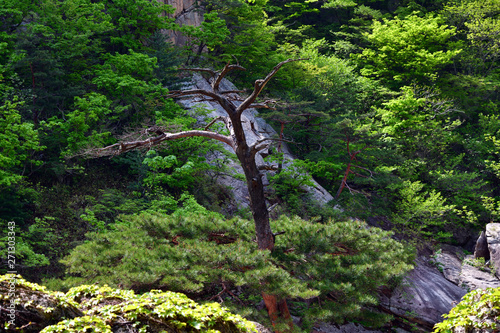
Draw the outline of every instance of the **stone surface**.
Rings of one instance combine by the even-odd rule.
[[[378,333],[382,331],[376,331],[367,329],[360,325],[354,324],[355,323],[350,323],[343,325],[337,326],[339,325],[333,325],[324,323],[320,323],[313,329],[312,333],[319,333],[317,332],[326,333]]]
[[[398,316],[405,318],[422,326],[431,329],[435,323],[442,321],[442,315],[449,312],[461,299],[465,295],[466,291],[444,278],[437,268],[430,265],[421,258],[416,261],[415,268],[404,279],[403,283],[395,290],[390,298],[382,297],[381,302],[382,307]]]
[[[38,286],[36,289],[26,285],[24,280],[19,280],[11,279],[9,280],[0,280],[0,332],[4,329],[4,325],[13,319],[10,315],[11,303],[9,296],[12,292],[12,283],[16,283],[14,297],[15,295],[15,325],[11,328],[10,332],[39,332],[46,326],[55,324],[64,318],[69,319],[82,316],[82,311],[70,304],[64,304],[60,300],[44,291]],[[52,311],[45,311],[50,308]]]
[[[494,267],[496,271],[496,276],[500,278],[500,223],[490,223],[486,225],[486,236],[489,250],[490,254],[490,260]]]
[[[242,119],[248,145],[251,145],[261,138],[277,136],[276,131],[268,124],[263,119],[258,117],[258,112],[254,109],[248,109],[242,113]],[[245,181],[231,176],[222,176],[217,180],[222,184],[230,187],[235,200],[242,208],[249,206],[248,190]],[[208,109],[208,119],[212,119],[219,116],[227,116],[226,112],[218,103],[205,101],[200,97],[187,97],[179,100],[179,102],[185,109],[193,109],[201,107]],[[329,201],[333,199],[332,195],[313,180],[315,186],[303,188],[308,191],[314,200],[321,204],[325,204]],[[192,85],[184,87],[184,89],[190,89],[194,88],[211,90],[211,87],[208,81],[199,74],[194,74],[193,77]],[[220,86],[221,91],[238,90],[229,80],[223,80]],[[283,143],[283,152],[285,156],[284,168],[292,161],[293,157],[286,145]],[[236,158],[228,166],[234,169],[235,174],[244,175],[243,170]],[[266,164],[259,152],[256,156],[256,161],[257,165],[262,165]],[[232,149],[225,144],[223,147],[232,153]],[[207,123],[203,118],[197,118],[200,122]],[[264,183],[268,182],[264,176]],[[233,97],[238,98],[235,93]],[[237,104],[241,102],[233,101]]]
[[[463,263],[462,267],[461,276],[461,280],[459,285],[467,291],[478,289],[495,288],[500,287],[500,280],[487,268],[482,269],[469,264],[473,262],[474,258],[472,255],[466,257]]]
[[[490,258],[490,254],[489,252],[487,239],[484,231],[482,231],[479,237],[476,242],[474,253],[474,258],[479,258],[481,257],[486,259],[484,260],[489,260]]]
[[[203,13],[197,4],[196,0],[158,0],[159,2],[167,4],[173,6],[175,10],[173,14],[169,14],[169,18],[170,17],[174,18],[176,23],[177,23],[181,26],[186,25],[199,26],[203,20]],[[188,38],[182,35],[180,32],[176,31],[169,30],[164,32],[169,36],[172,43],[178,46],[183,46],[188,42]]]
[[[460,248],[446,245],[442,248],[441,252],[434,255],[435,266],[441,271],[446,279],[467,291],[478,289],[493,288],[500,287],[500,280],[485,267],[475,267],[478,265],[473,265],[475,258],[471,255],[465,256]]]
[[[447,246],[441,249],[441,251],[434,255],[434,259],[436,267],[441,271],[446,279],[458,286],[461,284],[462,259],[464,256],[462,251],[459,247]]]
[[[252,322],[255,326],[257,330],[258,333],[272,333],[272,331],[263,325],[257,322]]]

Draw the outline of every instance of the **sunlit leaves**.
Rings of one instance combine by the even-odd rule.
[[[449,39],[455,35],[455,28],[444,25],[442,17],[429,15],[425,17],[413,14],[403,19],[397,18],[390,20],[386,19],[382,22],[377,21],[373,22],[373,31],[365,37],[371,42],[371,47],[364,50],[362,54],[355,57],[365,63],[362,73],[366,75],[374,75],[389,80],[408,82],[415,80],[432,80],[436,78],[440,69],[451,61],[461,50],[451,47],[448,43]]]
[[[488,288],[486,289],[479,289],[472,291],[464,296],[461,302],[454,307],[449,313],[442,316],[446,319],[442,322],[434,326],[434,333],[451,333],[467,331],[496,331],[500,325],[498,314],[500,307],[500,288]]]
[[[0,187],[9,186],[18,182],[23,178],[22,166],[26,163],[34,162],[31,154],[44,148],[39,145],[38,131],[34,129],[33,124],[21,121],[21,116],[18,109],[23,103],[16,100],[12,101],[5,101],[3,105],[0,105]]]

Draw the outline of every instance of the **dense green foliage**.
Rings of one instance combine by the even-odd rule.
[[[453,308],[449,313],[444,315],[445,319],[444,321],[435,325],[434,333],[470,332],[476,330],[489,330],[493,331],[497,330],[500,324],[499,320],[500,296],[500,288],[489,288],[487,289],[478,289],[470,292],[463,297],[462,301]]]
[[[91,281],[140,290],[158,288],[175,291],[181,291],[200,299],[211,299],[222,289],[222,294],[227,291],[228,301],[233,303],[242,302],[249,307],[252,303],[241,300],[258,298],[261,292],[276,295],[282,298],[311,299],[310,304],[300,312],[307,325],[312,325],[317,319],[342,321],[359,318],[362,306],[377,304],[376,288],[400,276],[411,268],[412,251],[390,238],[391,233],[375,228],[369,228],[360,221],[317,223],[282,217],[272,223],[273,229],[283,231],[283,235],[277,236],[274,252],[259,251],[254,241],[254,223],[239,218],[227,220],[208,212],[201,214],[189,213],[193,208],[169,216],[155,213],[142,213],[138,215],[122,216],[111,231],[88,234],[89,241],[76,247],[63,261],[68,267],[68,273],[76,276],[60,282],[50,281],[54,286],[67,287]]]
[[[206,303],[202,305],[196,303],[182,294],[167,291],[153,290],[138,296],[132,290],[114,289],[107,286],[84,285],[70,289],[67,293],[49,291],[45,287],[26,281],[20,276],[8,275],[0,275],[0,287],[1,291],[8,290],[10,282],[14,281],[21,301],[15,308],[26,313],[39,313],[38,317],[32,322],[26,323],[25,327],[38,326],[41,333],[60,332],[68,333],[95,332],[110,333],[117,329],[140,332],[255,332],[254,325],[246,321],[239,316],[231,313],[217,303]],[[0,295],[0,301],[5,307],[11,301],[7,293]],[[12,328],[6,319],[4,329]],[[24,321],[22,317],[17,321]]]
[[[171,17],[172,7],[154,0],[0,0],[0,228],[6,231],[9,220],[15,222],[17,271],[36,281],[66,278],[65,264],[74,275],[74,284],[89,279],[96,264],[85,263],[85,254],[96,253],[100,282],[118,285],[118,277],[142,290],[155,283],[205,299],[218,293],[223,283],[229,288],[240,287],[243,295],[267,277],[269,291],[285,297],[326,296],[343,304],[345,313],[359,313],[359,305],[370,303],[374,286],[360,270],[375,250],[360,242],[342,243],[367,230],[345,221],[352,217],[387,222],[385,226],[418,245],[444,241],[464,246],[477,231],[500,216],[500,38],[500,5],[497,0],[379,0],[205,0],[196,2],[205,17],[200,27],[178,26]],[[260,112],[288,142],[298,161],[283,169],[281,143],[272,143],[268,160],[276,163],[279,171],[269,173],[268,201],[279,205],[272,213],[274,229],[288,231],[277,237],[277,250],[273,254],[256,253],[247,210],[240,208],[216,179],[232,173],[226,162],[234,157],[221,149],[220,144],[204,138],[181,139],[144,151],[135,151],[111,159],[87,158],[89,149],[125,140],[145,139],[144,129],[155,125],[168,132],[204,127],[200,119],[207,111],[201,108],[185,111],[166,95],[188,80],[177,68],[188,66],[219,68],[226,62],[236,62],[248,69],[231,77],[240,88],[251,87],[255,79],[263,78],[276,63],[288,58],[304,58],[282,68],[260,95],[277,100],[274,107]],[[336,199],[321,208],[304,190],[313,176]],[[238,241],[215,247],[206,234],[223,231]],[[166,36],[174,31],[189,36],[188,46],[173,46]],[[171,242],[177,236],[207,257],[202,260]],[[389,275],[385,264],[373,266],[373,281],[386,282]],[[318,266],[334,275],[347,269],[350,279],[338,277],[338,285],[316,271]],[[155,235],[133,232],[132,224],[142,230],[148,225],[170,239],[160,239]],[[386,234],[371,231],[379,248],[392,243]],[[388,253],[403,272],[407,257],[397,251]],[[7,233],[0,233],[0,252],[3,264],[8,242]],[[317,318],[335,317],[326,306],[323,313],[314,308],[307,310]],[[133,240],[142,244],[154,241],[165,253],[145,245],[132,251]],[[186,268],[186,275],[175,283],[174,276],[176,264]],[[337,241],[347,247],[349,255],[334,256]],[[307,236],[325,230],[314,249]],[[347,228],[342,239],[333,238],[337,228]],[[290,291],[275,287],[288,280]],[[212,217],[192,218],[193,211]],[[172,222],[189,220],[189,226]],[[244,313],[252,302],[238,309]],[[312,221],[309,225],[293,215]],[[336,294],[342,283],[345,293]],[[224,246],[232,251],[219,253]]]

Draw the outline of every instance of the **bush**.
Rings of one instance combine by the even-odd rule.
[[[13,296],[16,301],[16,311],[18,315],[13,321],[15,325],[11,324],[5,311],[0,317],[5,324],[5,329],[17,329],[22,326],[25,332],[34,332],[51,333],[62,332],[66,333],[97,332],[103,332],[110,333],[114,331],[129,332],[244,332],[256,331],[253,325],[237,315],[232,314],[218,304],[214,303],[199,305],[182,294],[155,290],[139,295],[129,290],[114,289],[107,286],[85,285],[70,289],[66,294],[58,292],[50,292],[44,287],[28,282],[19,276],[9,275],[2,275],[0,279],[0,289],[3,293],[0,297],[0,304],[7,309]],[[12,294],[7,292],[12,282],[15,286],[16,292]]]
[[[434,333],[476,332],[496,332],[500,326],[500,322],[499,318],[500,312],[500,288],[489,288],[485,290],[480,289],[475,290],[465,295],[460,303],[456,306],[447,314],[443,315],[446,319],[442,322],[435,325]]]

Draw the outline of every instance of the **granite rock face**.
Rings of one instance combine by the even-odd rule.
[[[378,333],[382,331],[367,329],[360,325],[352,323],[348,323],[344,325],[335,325],[324,323],[320,323],[314,327],[312,333]]]
[[[460,248],[451,246],[443,246],[441,252],[435,255],[435,264],[442,272],[445,278],[467,291],[478,289],[495,288],[500,287],[500,281],[491,271],[486,265],[480,265],[478,260],[471,255],[466,256]]]
[[[169,14],[169,16],[175,19],[175,22],[182,26],[186,25],[199,26],[203,20],[203,11],[199,7],[196,0],[156,0],[165,4],[171,5],[175,10],[173,14]],[[165,33],[167,33],[171,41],[174,45],[180,46],[184,45],[188,42],[188,38],[177,31],[170,31],[170,30]]]
[[[394,291],[390,297],[383,297],[380,304],[387,310],[396,315],[407,319],[431,330],[435,323],[442,321],[442,315],[448,313],[461,299],[466,294],[465,290],[459,287],[445,278],[437,268],[424,261],[421,257],[416,262],[414,270],[409,273],[404,279],[403,283]]]
[[[496,272],[496,276],[500,278],[500,223],[490,223],[486,225],[486,237],[490,254],[490,260]]]
[[[490,252],[489,252],[487,239],[484,230],[480,235],[476,242],[476,244],[474,254],[474,258],[485,258],[485,260],[489,260],[490,258]]]

